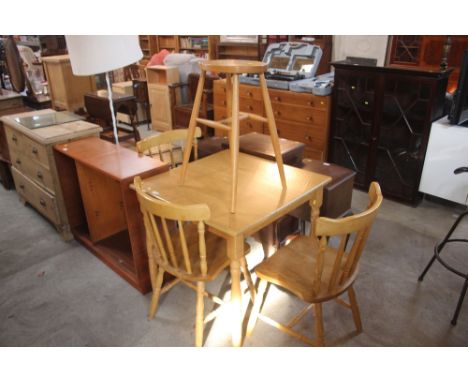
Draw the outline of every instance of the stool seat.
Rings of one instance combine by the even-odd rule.
[[[267,64],[260,61],[237,60],[235,59],[224,59],[220,60],[207,60],[200,63],[200,67],[204,70],[216,73],[241,74],[245,73],[252,74],[257,74],[264,73],[267,68]]]

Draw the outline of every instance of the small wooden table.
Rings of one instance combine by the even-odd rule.
[[[248,154],[275,161],[275,156],[270,137],[267,135],[255,132],[246,134],[239,136],[239,151]],[[304,143],[282,138],[279,138],[280,151],[285,165],[298,166],[301,162],[305,147]],[[227,148],[229,147],[229,143],[226,138],[222,143],[222,147]]]
[[[151,288],[148,267],[148,261],[144,226],[136,195],[129,187],[135,176],[148,177],[168,170],[169,165],[157,159],[148,157],[139,157],[136,152],[94,137],[55,146],[55,156],[70,226],[74,237],[111,268],[142,293],[150,292]]]
[[[184,205],[189,204],[206,203],[211,211],[211,217],[206,223],[211,231],[227,240],[227,252],[231,261],[230,268],[232,280],[231,289],[231,299],[234,309],[232,340],[234,345],[239,346],[242,342],[242,311],[240,281],[240,265],[239,260],[244,254],[244,242],[246,237],[258,231],[304,203],[310,201],[313,219],[317,218],[322,201],[322,189],[332,178],[285,165],[287,188],[283,189],[276,163],[239,152],[238,173],[238,193],[236,213],[230,213],[231,183],[231,164],[228,149],[188,164],[188,170],[184,184],[180,184],[180,167],[159,175],[145,179],[142,186],[146,189],[157,190],[163,198],[175,203]]]

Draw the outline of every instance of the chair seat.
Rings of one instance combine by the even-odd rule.
[[[328,290],[328,286],[330,279],[336,254],[336,250],[328,247],[324,255],[324,270],[322,276],[319,295],[314,292],[316,259],[318,250],[318,243],[316,239],[308,236],[301,236],[280,249],[274,254],[255,268],[256,273],[260,278],[284,288],[288,290],[306,302],[313,303],[324,301],[337,296],[344,292],[353,282],[358,271],[357,268],[347,282],[336,287],[332,290]]]
[[[207,261],[207,273],[204,277],[201,273],[199,252],[198,247],[198,232],[197,225],[192,223],[184,224],[185,236],[187,240],[187,247],[192,269],[192,275],[184,274],[184,278],[193,281],[209,281],[213,280],[229,265],[230,261],[227,255],[227,249],[226,240],[208,231],[205,232],[206,253]],[[173,242],[176,261],[179,265],[179,268],[184,269],[184,259],[180,241],[177,236],[179,234],[174,232],[171,236],[173,236],[172,242]],[[173,275],[178,276],[179,269],[175,273],[173,268],[162,265],[165,270]],[[244,250],[245,254],[249,253],[251,247],[246,243],[244,243]]]

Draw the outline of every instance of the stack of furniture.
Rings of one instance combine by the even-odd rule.
[[[419,199],[418,188],[432,122],[443,115],[446,89],[450,71],[426,71],[358,65],[345,61],[332,63],[335,68],[335,77],[333,95],[333,109],[329,156],[328,161],[348,168],[356,172],[355,185],[366,190],[373,180],[377,180],[380,184],[383,194],[410,203],[416,203]]]
[[[53,108],[57,110],[67,110],[73,112],[80,110],[84,107],[84,95],[89,92],[96,91],[96,85],[94,76],[75,76],[72,71],[70,59],[68,55],[52,56],[42,58],[43,62]]]
[[[287,90],[269,89],[268,91],[271,101],[279,137],[301,142],[305,144],[305,157],[322,160],[327,160],[329,125],[331,106],[331,96],[316,96],[312,94],[298,93]],[[261,101],[261,88],[253,85],[241,84],[239,88],[240,104],[240,111],[265,115],[265,111]],[[219,80],[214,82],[214,115],[216,120],[227,118],[226,80]],[[245,120],[240,122],[240,134],[245,134],[251,132],[264,133],[268,134],[268,130],[261,121],[249,121]],[[224,132],[215,132],[220,136]]]
[[[65,206],[65,202],[60,183],[53,151],[54,145],[89,136],[98,136],[101,129],[98,125],[92,124],[81,120],[67,123],[34,129],[30,129],[22,125],[15,120],[16,117],[31,117],[55,113],[50,109],[36,111],[2,117],[12,164],[12,170],[15,186],[21,201],[30,204],[50,221],[66,241],[72,238]]]

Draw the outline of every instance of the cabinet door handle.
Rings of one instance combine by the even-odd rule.
[[[12,137],[12,141],[17,142],[17,138],[16,135],[13,135]]]
[[[43,173],[42,175],[41,171],[37,171],[37,177],[42,180],[43,178]]]
[[[45,203],[44,199],[40,198],[40,205],[44,207],[46,207],[46,201]]]
[[[35,146],[34,148],[33,146],[32,151],[33,154],[37,154],[38,152],[38,150]]]

